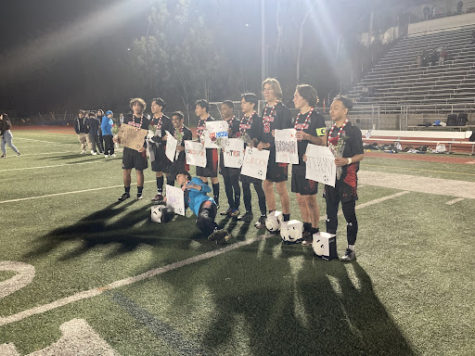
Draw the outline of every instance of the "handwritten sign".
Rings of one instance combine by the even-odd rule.
[[[267,167],[270,151],[266,150],[262,150],[260,151],[255,148],[247,147],[245,152],[244,159],[242,167],[241,174],[262,180],[266,179]]]
[[[228,134],[229,126],[226,121],[222,120],[223,121],[212,121],[206,122],[206,129],[204,130],[205,144],[205,148],[218,148],[216,141],[219,139],[228,139]]]
[[[335,187],[336,175],[336,166],[334,162],[335,158],[328,147],[314,145],[312,144],[308,144],[306,152],[307,161],[306,162],[306,177],[304,178],[311,180]]]
[[[244,143],[242,139],[238,138],[230,138],[226,140],[225,139],[223,151],[224,165],[225,167],[234,168],[241,168],[243,163],[244,153]]]
[[[169,185],[166,186],[166,191],[167,205],[172,207],[174,210],[175,214],[185,216],[185,215],[184,193],[181,188],[176,187]]]
[[[166,149],[165,152],[168,159],[172,162],[174,162],[175,158],[176,149],[178,142],[175,138],[170,132],[166,131],[167,137]]]
[[[275,136],[276,158],[276,162],[281,163],[298,164],[299,162],[297,142],[296,133],[296,129],[285,129],[283,130],[275,130]]]
[[[122,124],[119,129],[118,134],[118,138],[120,143],[123,147],[127,147],[137,151],[141,149],[144,145],[145,139],[149,131],[144,129],[139,129],[130,125],[126,124]]]
[[[189,140],[185,140],[185,147],[186,163],[190,165],[201,167],[206,167],[207,162],[206,155],[206,151],[204,145],[199,142],[194,142]]]

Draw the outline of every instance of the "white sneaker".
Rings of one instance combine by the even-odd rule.
[[[116,154],[115,153],[110,156],[114,158],[116,157]]]
[[[104,155],[105,159],[108,159],[109,157],[109,155]]]
[[[95,155],[93,156],[97,155],[97,153],[93,151],[91,151],[91,155]]]

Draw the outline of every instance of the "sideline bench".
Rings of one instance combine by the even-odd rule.
[[[438,144],[445,144],[449,146],[447,154],[452,154],[452,146],[459,146],[468,148],[471,146],[470,156],[475,154],[475,142],[468,141],[468,139],[471,135],[473,131],[464,131],[460,132],[448,131],[408,131],[386,130],[362,130],[363,140],[365,142],[391,142],[393,143],[398,142],[402,144],[415,144],[415,143],[435,146]]]

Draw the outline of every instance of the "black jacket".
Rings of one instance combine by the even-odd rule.
[[[89,132],[88,119],[85,117],[81,118],[77,117],[75,120],[74,125],[74,127],[76,134],[84,133],[88,133]]]

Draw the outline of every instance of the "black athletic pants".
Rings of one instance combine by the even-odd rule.
[[[113,136],[111,135],[104,135],[103,137],[105,144],[105,149],[104,154],[107,155],[113,155],[114,153],[114,149]]]
[[[338,217],[337,217],[339,205],[341,197],[339,184],[345,184],[337,182],[336,187],[326,186],[325,188],[326,210],[327,212],[326,229],[328,233],[336,234],[338,226]],[[355,207],[356,201],[353,199],[342,203],[342,208],[343,214],[347,223],[347,237],[348,245],[354,245],[356,241],[358,229],[358,224],[355,212]]]
[[[246,179],[242,181],[243,199],[246,211],[252,212],[250,183],[253,184],[258,197],[258,201],[261,215],[266,215],[266,204],[265,195],[262,186],[262,181],[256,180],[250,181]]]
[[[239,209],[241,193],[241,189],[239,183],[239,175],[229,175],[225,174],[227,175],[223,175],[224,180],[225,190],[229,206],[232,209]]]

